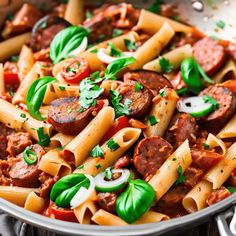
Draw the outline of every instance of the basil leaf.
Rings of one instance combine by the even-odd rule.
[[[33,82],[33,83],[30,87],[26,96],[26,103],[28,110],[31,115],[32,116],[39,120],[44,120],[39,111],[40,106],[41,107],[44,97],[47,87],[47,85],[51,83],[56,81],[56,78],[50,76],[47,76],[40,78]]]
[[[231,186],[228,186],[227,188],[231,194],[235,193],[236,192],[236,188]]]
[[[50,193],[50,198],[57,206],[65,208],[69,206],[70,206],[70,201],[79,190],[82,187],[89,188],[90,182],[88,178],[83,174],[75,174],[75,173],[66,176],[62,178],[54,184],[54,185]]]
[[[112,42],[109,42],[108,44],[110,48],[110,56],[119,57],[123,56],[123,52],[117,48],[116,48]]]
[[[49,146],[50,142],[50,138],[48,134],[44,134],[44,129],[45,128],[41,127],[37,129],[37,133],[39,141],[38,142],[39,145],[44,146]]]
[[[216,83],[208,77],[201,66],[198,64],[197,63],[198,70],[204,81],[211,84],[212,84]]]
[[[151,185],[146,182],[145,181],[140,179],[135,179],[137,180],[131,180],[126,190],[122,193],[121,193],[117,199],[116,204],[116,209],[118,216],[122,218],[124,220],[129,223],[132,223],[141,217],[144,213],[148,211],[155,198],[155,192]]]
[[[123,58],[120,58],[116,60],[115,60],[108,65],[105,71],[104,78],[105,79],[114,79],[116,74],[121,71],[121,70],[129,65],[134,63],[137,60],[133,57],[127,57]]]
[[[203,87],[203,85],[200,79],[199,75],[198,66],[196,60],[193,58],[186,58],[181,64],[181,75],[184,81],[189,88],[191,92],[197,94],[200,92]]]
[[[54,64],[55,64],[66,58],[68,54],[77,48],[81,43],[84,38],[89,36],[89,32],[84,28],[80,26],[71,26],[64,29],[58,33],[56,35],[51,43],[50,48],[50,57]]]
[[[160,57],[159,62],[159,64],[163,72],[170,73],[174,68],[174,66],[170,64],[170,61],[164,57]]]

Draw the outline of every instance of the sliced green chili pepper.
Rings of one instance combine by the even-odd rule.
[[[23,155],[24,161],[29,165],[35,164],[36,163],[38,159],[37,155],[34,151],[29,148],[31,147],[28,147],[24,150]]]

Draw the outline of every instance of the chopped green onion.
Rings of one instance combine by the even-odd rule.
[[[209,149],[210,148],[209,144],[205,143],[203,143],[204,149]]]
[[[98,145],[96,146],[92,149],[92,150],[89,155],[92,157],[99,157],[104,158],[104,152],[100,146]]]
[[[123,33],[123,31],[117,28],[115,28],[114,27],[112,36],[113,38],[119,36]]]
[[[134,41],[132,41],[128,39],[124,39],[124,41],[125,45],[128,50],[133,51],[137,49],[137,47],[138,47],[136,42]]]
[[[169,73],[174,69],[173,65],[171,65],[169,60],[163,57],[160,57],[159,62],[159,64],[163,72]]]
[[[45,128],[41,127],[37,129],[38,139],[39,139],[38,144],[40,144],[42,146],[48,146],[50,142],[50,138],[48,134],[44,134],[44,129]]]
[[[97,53],[99,51],[97,50],[99,49],[95,48],[91,50],[90,53]]]
[[[65,87],[63,86],[59,86],[59,89],[62,91],[66,90],[65,89]]]
[[[179,165],[177,169],[177,171],[179,175],[179,176],[175,184],[177,185],[181,184],[185,182],[185,177],[183,173],[183,171],[181,165]]]
[[[107,147],[112,151],[114,151],[118,149],[120,147],[118,143],[112,138],[107,142]]]
[[[98,169],[102,167],[100,166],[102,165],[98,164],[95,166],[97,170]]]
[[[148,118],[151,126],[152,126],[158,123],[158,121],[155,116],[149,116]]]
[[[111,180],[113,176],[112,169],[112,167],[108,167],[108,168],[104,170],[104,174],[106,179]]]
[[[225,28],[225,22],[221,20],[220,20],[216,22],[217,27],[223,29]]]
[[[136,82],[135,83],[135,92],[139,92],[143,87],[140,83]]]
[[[162,88],[159,92],[160,96],[162,97],[166,97],[167,95],[165,90],[163,89]]]

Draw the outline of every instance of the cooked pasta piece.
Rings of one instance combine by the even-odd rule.
[[[59,154],[59,150],[53,149],[46,153],[42,158],[39,165],[39,169],[50,175],[55,176],[59,176],[61,177],[70,174],[72,171],[71,167],[65,160],[61,158]]]
[[[136,142],[140,135],[141,131],[140,129],[132,128],[123,128],[114,135],[110,140],[113,140],[117,145],[117,149],[114,150],[109,147],[109,140],[102,145],[101,148],[102,149],[104,153],[104,157],[90,157],[83,162],[82,164],[82,168],[78,169],[75,170],[75,172],[88,174],[95,175],[104,170],[115,163],[119,157],[120,157]]]
[[[46,119],[48,116],[48,114],[49,106],[41,106],[39,110],[42,117]]]
[[[137,28],[142,30],[146,33],[151,34],[155,34],[162,26],[167,21],[176,32],[182,32],[186,34],[191,32],[192,31],[192,27],[186,25],[175,21],[165,17],[158,15],[146,10],[142,9],[141,12],[138,23],[137,24]]]
[[[49,135],[50,136],[51,135],[52,127],[50,124],[39,121],[33,118],[26,112],[16,107],[10,103],[2,99],[0,99],[0,122],[1,122],[7,126],[16,130],[24,130],[30,134],[34,139],[38,141],[39,140],[37,132],[38,129],[42,127],[44,128],[44,133]]]
[[[38,74],[36,72],[34,67],[31,68],[31,69],[25,77],[23,81],[20,84],[20,85],[17,90],[13,97],[12,102],[13,104],[24,103],[26,102],[26,95],[28,90],[33,82],[37,79],[38,79]]]
[[[153,211],[149,210],[151,211],[146,212],[143,216],[140,216],[142,217],[133,223],[134,224],[140,224],[153,223],[162,221],[170,219],[170,217],[164,214]]]
[[[53,84],[49,84],[47,87],[43,101],[43,104],[49,105],[52,101],[58,98],[58,96],[55,91],[54,88]]]
[[[153,176],[149,182],[152,186],[156,192],[156,200],[158,201],[170,188],[175,182],[178,178],[179,174],[178,173],[178,168],[182,167],[182,171],[183,173],[190,164],[191,164],[192,160],[188,140],[186,140],[162,165],[157,171],[157,173]]]
[[[21,35],[13,37],[0,43],[0,61],[2,61],[10,57],[11,56],[16,54],[19,53],[23,45],[30,39],[31,35],[31,33],[26,33]]]
[[[54,83],[50,85],[54,88],[55,93],[57,96],[58,97],[66,97],[75,96],[79,96],[80,92],[79,94],[79,87],[76,85],[70,85],[62,83]]]
[[[164,89],[166,96],[162,97],[163,96],[158,95],[154,98],[153,103],[151,110],[149,114],[149,117],[154,116],[157,122],[156,124],[152,125],[151,125],[149,120],[148,119],[144,122],[148,127],[144,130],[144,134],[147,138],[154,135],[158,135],[163,136],[165,131],[166,130],[174,112],[176,105],[177,102],[179,98],[175,91],[172,89],[168,88],[164,88]]]
[[[28,73],[34,65],[34,57],[32,49],[24,45],[21,50],[19,57],[19,59],[17,65],[19,70],[18,73],[20,80],[23,80]]]
[[[27,198],[30,193],[38,190],[34,188],[28,188],[13,186],[0,186],[0,197],[9,201],[15,204],[20,206],[24,206]]]
[[[84,19],[84,0],[69,0],[67,6],[65,13],[65,17],[64,18],[73,25],[78,25],[82,23]]]
[[[175,69],[179,67],[181,63],[185,58],[192,57],[192,49],[191,45],[187,44],[185,45],[177,48],[173,50],[162,55],[158,58],[151,61],[147,63],[143,66],[143,69],[159,72],[162,72],[162,69],[160,65],[160,58],[163,57],[169,61],[169,62]]]
[[[51,137],[51,141],[50,146],[55,147],[62,147],[62,148],[64,147],[75,138],[74,137],[73,135],[66,135],[62,133],[59,133],[55,134],[55,135]]]
[[[172,38],[174,35],[174,31],[172,27],[167,23],[164,23],[163,25],[158,32],[157,32],[149,39],[139,48],[137,50],[134,54],[135,59],[136,57],[136,62],[130,66],[130,69],[141,69],[143,66],[145,64],[159,55],[161,51],[168,43]]]
[[[222,140],[218,138],[214,135],[210,133],[207,138],[206,142],[205,143],[209,145],[210,148],[220,147],[221,149],[221,154],[224,155],[225,155],[227,149],[225,144]]]
[[[114,109],[110,107],[104,107],[97,115],[87,126],[87,127],[78,134],[64,149],[64,154],[70,155],[72,159],[72,162],[77,166],[81,164],[89,154],[89,153],[94,146],[96,146],[104,135],[112,125],[114,121],[115,114],[114,113]]]
[[[46,203],[44,198],[40,197],[34,192],[32,191],[27,197],[26,202],[25,200],[24,208],[30,211],[37,213],[39,213],[43,211],[45,207],[45,203]]]
[[[5,87],[4,74],[3,65],[4,64],[0,63],[0,95],[4,95],[5,91]]]
[[[182,202],[183,206],[187,212],[191,213],[202,209],[206,207],[206,200],[212,190],[212,183],[209,182],[205,180],[202,180],[196,185],[194,187],[183,199]]]
[[[216,136],[218,138],[222,139],[227,138],[231,138],[236,137],[236,115],[234,115],[231,119],[222,129]]]

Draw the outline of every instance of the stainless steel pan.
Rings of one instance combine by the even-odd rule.
[[[236,224],[233,220],[229,230],[226,220],[233,217],[235,210],[236,198],[236,194],[233,194],[232,196],[212,206],[198,212],[179,218],[163,222],[141,225],[133,225],[125,227],[112,227],[89,225],[82,225],[74,223],[65,222],[48,218],[25,210],[3,199],[0,199],[0,209],[21,221],[49,231],[59,233],[65,235],[73,235],[82,236],[86,235],[95,236],[108,236],[154,235],[159,235],[165,233],[176,232],[186,230],[194,227],[207,221],[213,217],[215,218],[219,231],[222,236],[229,236],[233,235],[230,229],[236,232]],[[236,0],[208,0],[200,2],[195,0],[166,0],[165,2],[177,3],[180,9],[181,13],[189,23],[195,25],[207,34],[217,36],[229,40],[236,41],[236,15],[235,11],[236,7]],[[22,0],[0,0],[0,24],[8,12],[13,12],[19,8],[24,1]],[[216,23],[219,19],[226,23],[224,30],[216,28]],[[43,1],[50,5],[53,1],[43,0],[27,0],[32,3],[37,4]],[[138,1],[129,1],[138,6],[144,6],[144,0]],[[90,4],[95,4],[99,2],[94,0],[95,1],[86,1]],[[151,1],[146,1],[145,5],[150,5]],[[193,10],[193,5],[197,10],[199,11]],[[13,5],[9,5],[10,1]]]

